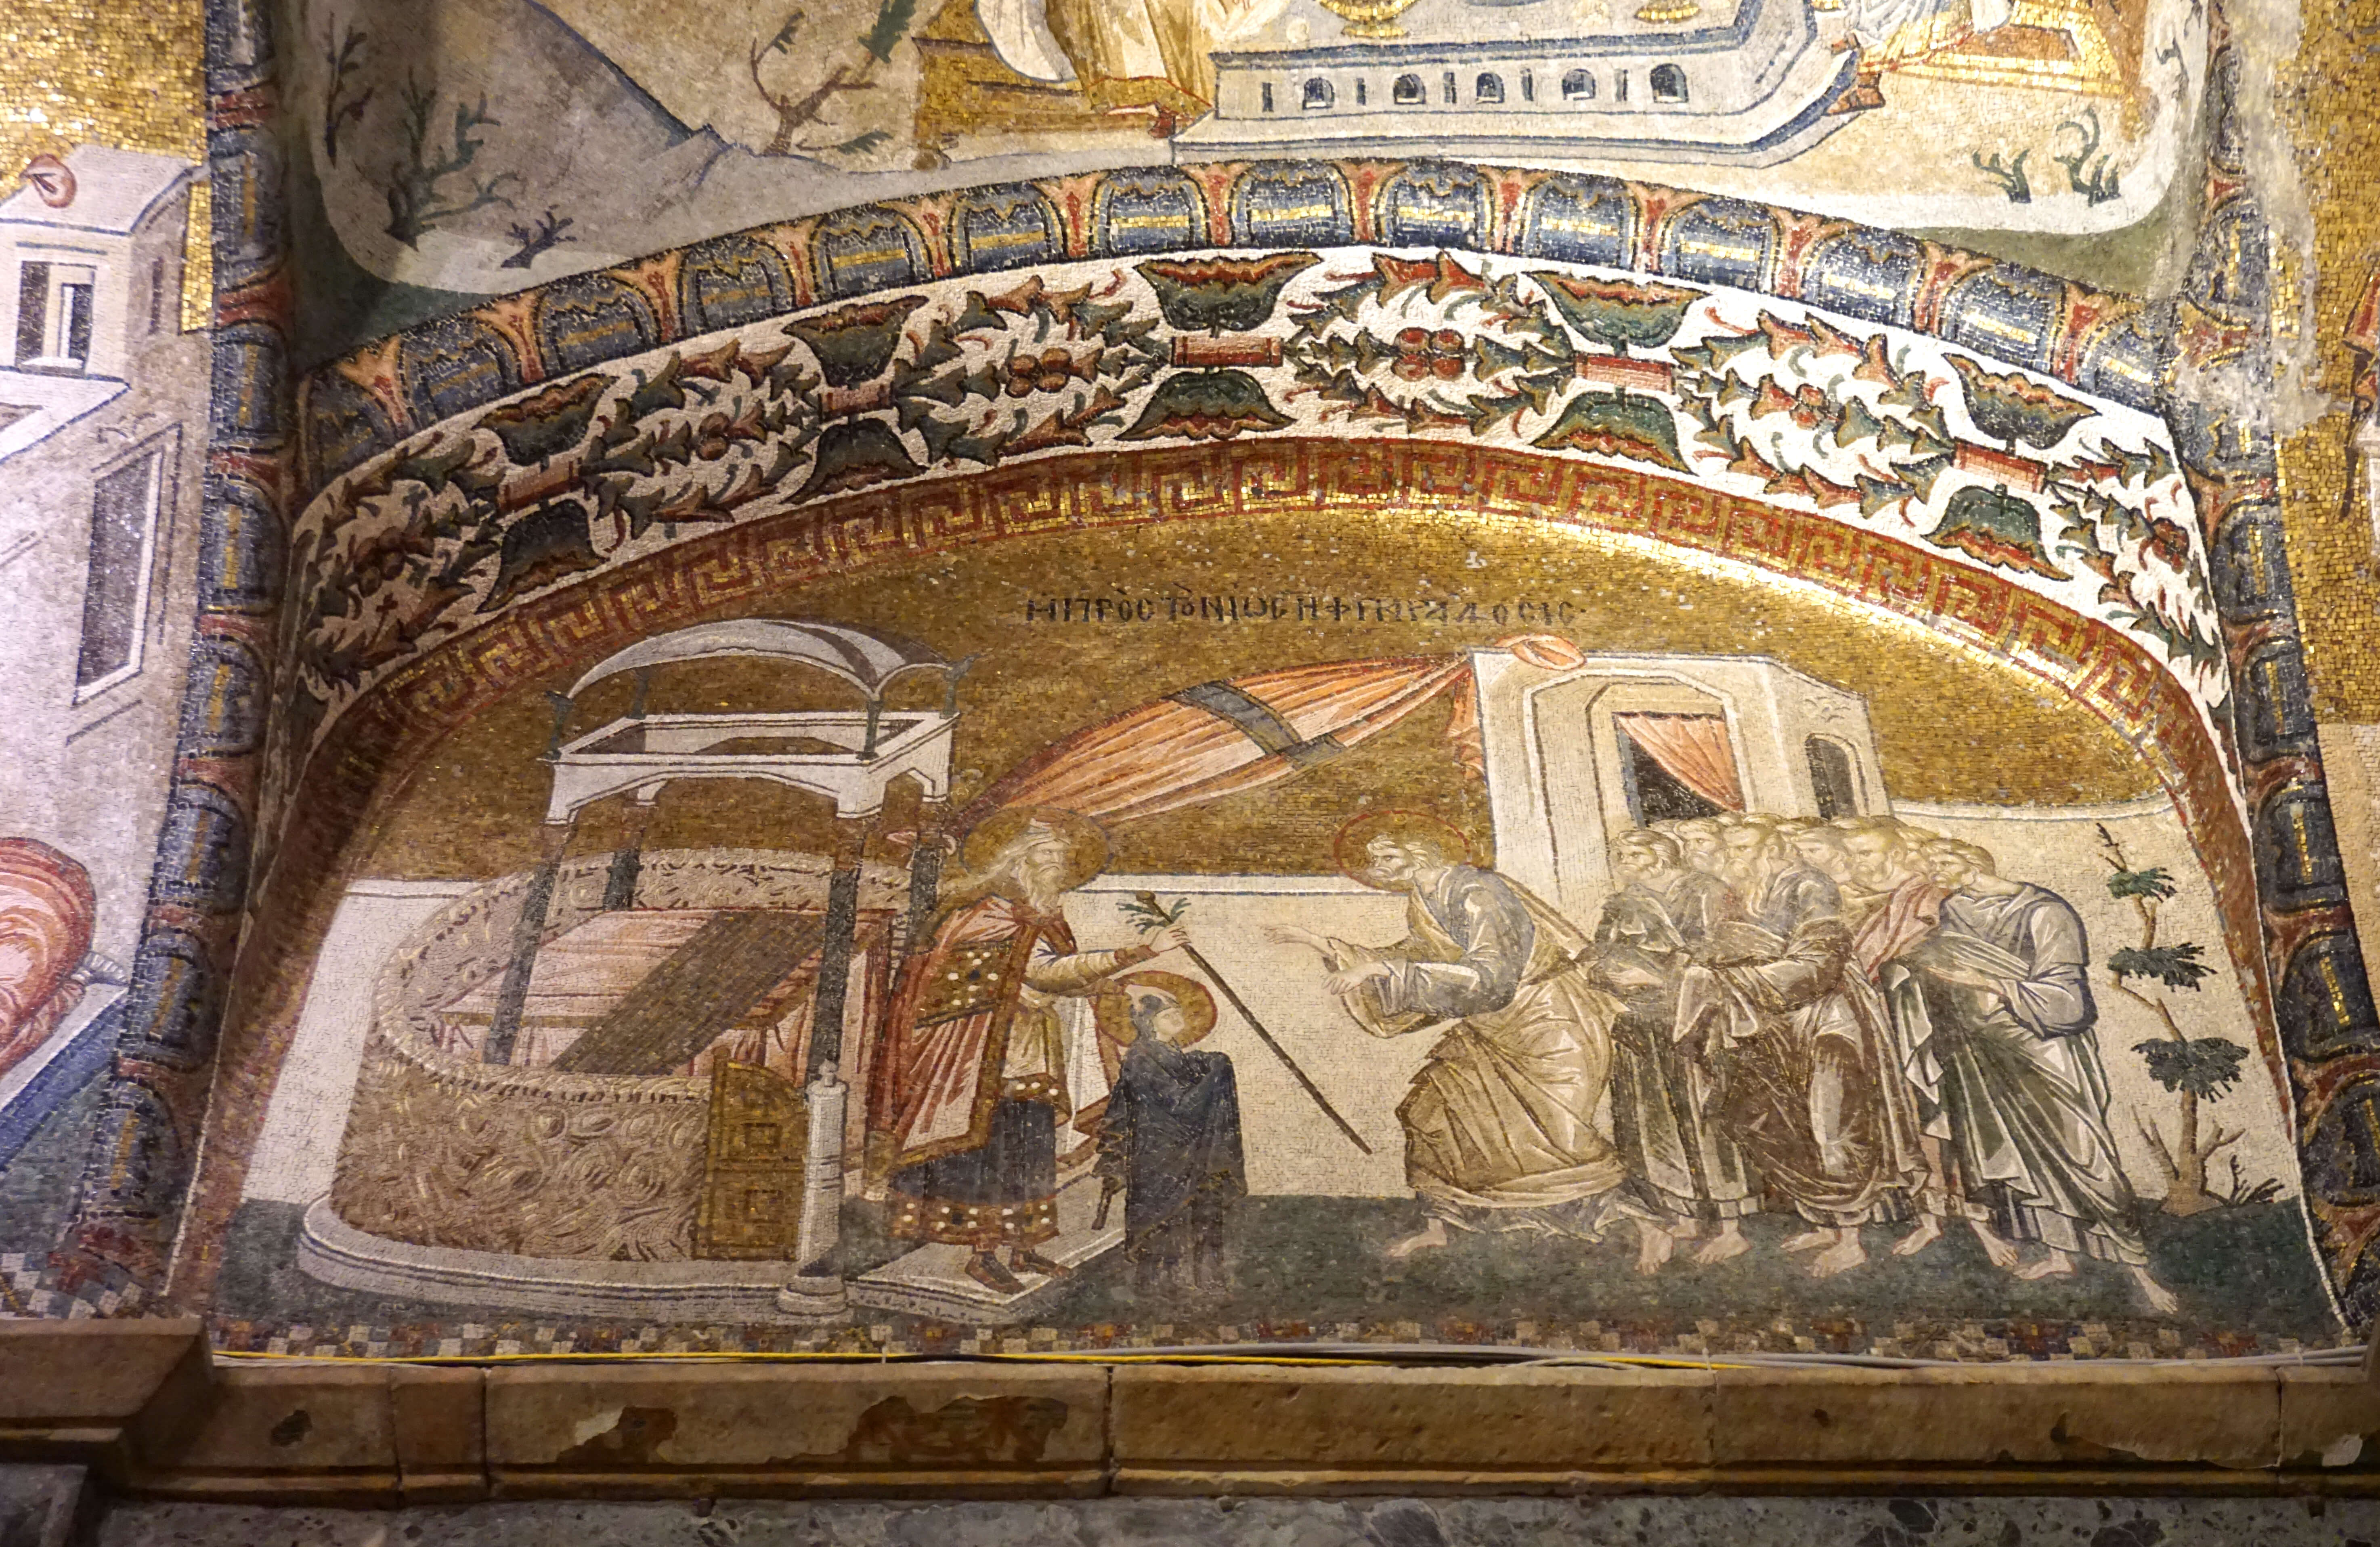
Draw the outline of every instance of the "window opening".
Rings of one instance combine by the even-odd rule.
[[[1840,744],[1826,737],[1813,737],[1805,740],[1805,751],[1818,815],[1823,821],[1859,813],[1855,774],[1851,756]]]
[[[79,365],[88,360],[91,350],[94,286],[88,283],[67,283],[59,286],[65,315],[61,356]]]
[[[1661,766],[1660,762],[1623,730],[1619,733],[1622,793],[1631,816],[1640,827],[1658,822],[1692,820],[1718,815],[1725,809],[1703,796]]]
[[[1653,67],[1648,77],[1653,98],[1657,103],[1682,104],[1688,100],[1686,79],[1682,67],[1672,63]]]
[[[51,267],[47,262],[29,262],[20,264],[15,359],[21,362],[42,357],[47,332],[47,309]]]
[[[29,368],[54,372],[82,369],[90,358],[92,335],[96,271],[89,266],[57,264],[46,262],[24,262],[18,271],[16,361]]]
[[[91,528],[75,697],[78,702],[140,672],[158,518],[164,453],[157,449],[101,477],[94,486]]]

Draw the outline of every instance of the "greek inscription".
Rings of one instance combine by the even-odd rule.
[[[1447,626],[1557,628],[1570,625],[1578,611],[1572,602],[1537,598],[1488,599],[1299,593],[1211,593],[1175,588],[1148,595],[1085,594],[1028,597],[1023,605],[1023,621],[1029,626],[1132,627],[1146,625],[1222,626],[1268,623]]]

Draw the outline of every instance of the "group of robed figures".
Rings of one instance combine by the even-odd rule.
[[[1755,1249],[1742,1221],[1762,1211],[1796,1215],[1803,1227],[1781,1243],[1824,1278],[1864,1263],[1864,1225],[1907,1225],[1891,1250],[1914,1256],[1963,1223],[1997,1266],[2026,1280],[2070,1274],[2082,1255],[2120,1265],[2155,1312],[2178,1309],[2150,1272],[2135,1199],[2109,1129],[2084,927],[2070,904],[2042,887],[2002,878],[1988,851],[1879,815],[1821,822],[1740,812],[1621,832],[1609,847],[1614,886],[1592,929],[1582,929],[1512,878],[1473,864],[1460,831],[1422,812],[1359,815],[1338,836],[1340,869],[1369,886],[1406,894],[1406,938],[1382,946],[1284,927],[1272,941],[1313,948],[1353,1025],[1375,1036],[1437,1035],[1400,1106],[1406,1176],[1428,1223],[1388,1249],[1398,1257],[1451,1243],[1451,1231],[1533,1231],[1593,1240],[1633,1226],[1640,1272],[1723,1261]],[[965,1244],[969,1275],[1002,1294],[1065,1270],[1038,1249],[1056,1236],[1061,1160],[1087,1158],[1126,1201],[1126,1250],[1148,1285],[1216,1285],[1227,1212],[1246,1188],[1236,1087],[1228,1057],[1190,1048],[1216,1022],[1214,1001],[1195,979],[1144,968],[1153,956],[1190,946],[1178,921],[1121,949],[1080,951],[1062,916],[1063,896],[1104,867],[1106,842],[1096,824],[1067,811],[1023,807],[995,813],[969,834],[965,878],[905,968],[870,1096],[873,1170],[897,1237]]]
[[[2139,1210],[2109,1127],[2084,924],[2070,904],[2043,887],[2002,878],[1989,851],[1878,814],[1824,822],[1737,812],[1621,832],[1609,847],[1615,885],[1591,932],[1581,931],[1511,878],[1469,864],[1461,833],[1422,813],[1380,812],[1352,824],[1340,839],[1342,869],[1409,895],[1407,939],[1378,949],[1293,929],[1276,935],[1319,950],[1351,1017],[1376,1035],[1441,1031],[1402,1105],[1408,1181],[1431,1214],[1425,1229],[1390,1248],[1400,1254],[1448,1244],[1450,1229],[1547,1231],[1596,1238],[1624,1219],[1636,1228],[1639,1271],[1657,1273],[1692,1241],[1691,1262],[1711,1265],[1755,1249],[1742,1222],[1763,1210],[1794,1214],[1805,1227],[1781,1243],[1824,1278],[1865,1262],[1863,1225],[1914,1222],[1891,1249],[1913,1257],[1963,1221],[1995,1265],[2028,1281],[2070,1274],[2080,1255],[2119,1264],[2158,1314],[2179,1309],[2149,1270]]]

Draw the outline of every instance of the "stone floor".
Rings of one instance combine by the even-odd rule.
[[[1661,1498],[1583,1501],[1526,1499],[1307,1501],[1152,1500],[935,1504],[518,1504],[378,1512],[128,1503],[108,1509],[96,1538],[100,1547],[639,1547],[646,1543],[711,1547],[2368,1547],[2380,1539],[2380,1502],[2334,1503],[2320,1510],[2301,1501],[2128,1499],[1815,1499]]]

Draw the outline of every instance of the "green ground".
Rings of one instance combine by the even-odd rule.
[[[84,1164],[107,1085],[104,1070],[48,1115],[20,1151],[0,1169],[0,1254],[27,1253],[46,1256],[70,1220]]]
[[[1407,1200],[1268,1197],[1245,1203],[1232,1228],[1232,1288],[1223,1296],[1143,1297],[1116,1252],[1080,1271],[1070,1292],[1038,1318],[1052,1326],[1173,1324],[1183,1339],[1231,1326],[1241,1335],[1333,1337],[1342,1323],[1418,1323],[1420,1337],[1510,1336],[1514,1322],[1537,1322],[1540,1337],[1576,1336],[1589,1321],[1630,1348],[1673,1347],[1679,1335],[1709,1335],[1713,1347],[1793,1346],[1795,1336],[1864,1352],[1872,1337],[1903,1337],[1906,1352],[1931,1355],[1944,1339],[1984,1353],[1983,1338],[2006,1338],[2016,1353],[2056,1354],[2088,1323],[2107,1323],[2099,1343],[2156,1342],[2162,1351],[2249,1352],[2284,1338],[2325,1339],[2335,1333],[2295,1203],[2249,1205],[2181,1220],[2153,1217],[2148,1231],[2155,1273],[2183,1300],[2179,1324],[2147,1321],[2119,1270],[2086,1261],[2070,1280],[2022,1284],[1991,1269],[1971,1236],[1957,1234],[1913,1261],[1891,1257],[1886,1248],[1905,1227],[1871,1227],[1868,1265],[1824,1283],[1808,1277],[1805,1261],[1772,1249],[1794,1226],[1772,1216],[1748,1222],[1756,1252],[1712,1269],[1674,1264],[1650,1280],[1633,1273],[1633,1242],[1458,1236],[1451,1248],[1397,1263],[1379,1248],[1419,1224],[1419,1208]],[[296,1206],[249,1203],[235,1221],[216,1304],[220,1317],[334,1327],[487,1320],[466,1311],[330,1288],[295,1270]],[[898,1250],[876,1227],[871,1206],[851,1205],[841,1269],[862,1272]],[[855,1321],[902,1320],[859,1310]]]

